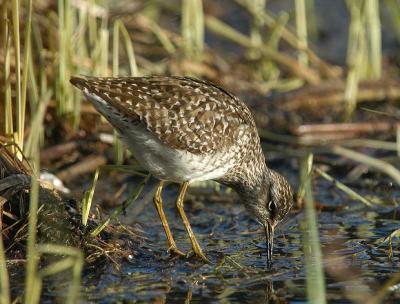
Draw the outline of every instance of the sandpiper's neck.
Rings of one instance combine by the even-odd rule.
[[[262,155],[262,162],[260,156],[260,161],[255,162],[248,165],[248,169],[243,171],[242,176],[238,183],[232,186],[246,204],[248,200],[250,203],[259,196],[259,193],[268,190],[265,186],[269,182],[270,170],[266,165],[264,155]]]
[[[249,150],[247,154],[237,166],[228,174],[223,178],[220,182],[229,186],[233,188],[242,198],[246,197],[249,198],[259,192],[261,187],[265,186],[265,182],[269,180],[271,170],[267,167],[264,154],[259,141],[254,144],[255,149]]]

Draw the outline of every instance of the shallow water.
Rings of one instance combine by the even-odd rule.
[[[87,266],[82,276],[81,303],[165,303],[217,303],[306,303],[306,281],[301,224],[304,213],[293,210],[286,221],[280,225],[276,233],[273,266],[270,270],[266,268],[265,239],[262,229],[249,215],[239,201],[230,199],[217,203],[208,195],[195,196],[193,191],[184,206],[195,233],[212,264],[204,264],[193,258],[185,259],[168,256],[164,233],[151,199],[155,184],[153,180],[146,188],[141,198],[128,208],[120,220],[125,224],[140,226],[147,240],[132,248],[131,256],[123,261],[119,271],[109,260],[103,265]],[[393,256],[389,257],[388,243],[382,243],[382,239],[399,227],[400,209],[392,204],[399,201],[400,195],[399,189],[389,184],[382,178],[372,178],[382,181],[369,190],[361,184],[351,186],[364,195],[374,195],[382,199],[384,205],[368,207],[352,200],[331,185],[316,177],[313,184],[316,204],[325,208],[318,212],[319,231],[323,255],[327,295],[330,303],[361,303],[377,293],[387,280],[399,272],[399,239],[393,239]],[[175,185],[168,185],[164,192],[166,214],[179,248],[184,251],[190,250],[190,244],[174,205],[177,189]],[[67,273],[60,278],[45,280],[42,303],[63,302],[71,275]],[[100,182],[110,187],[97,186],[96,202],[101,202],[105,192],[116,192],[115,184],[126,182],[133,188],[139,181],[131,178],[115,181],[115,177],[103,175]],[[10,268],[12,290],[14,295],[20,295],[23,285],[21,267],[15,267],[16,271]],[[283,169],[290,168],[290,164],[281,162],[281,168],[276,168],[290,178],[291,185],[296,185],[295,168],[290,173]],[[400,298],[400,288],[389,293],[384,303],[397,303]]]
[[[186,203],[186,211],[198,238],[205,252],[212,262],[209,266],[192,259],[170,258],[166,252],[166,242],[162,227],[151,202],[145,206],[135,222],[140,223],[148,240],[133,254],[131,259],[126,260],[119,271],[115,270],[112,265],[106,265],[101,269],[88,271],[83,280],[83,287],[82,301],[88,303],[95,302],[102,303],[159,302],[182,303],[211,302],[236,303],[306,303],[305,265],[303,260],[302,233],[299,226],[303,217],[302,213],[292,212],[286,222],[279,227],[275,237],[274,263],[271,271],[266,268],[264,237],[259,225],[250,217],[239,202],[227,203],[205,202]],[[320,181],[316,185],[316,200],[330,206],[329,210],[338,206],[345,207],[318,213],[320,239],[323,250],[328,299],[333,303],[346,303],[352,299],[359,302],[376,293],[386,280],[398,272],[399,260],[398,242],[393,240],[393,258],[388,257],[388,244],[381,244],[381,238],[385,237],[398,227],[400,214],[396,208],[382,207],[370,208],[349,200],[337,190]],[[177,187],[169,186],[164,193],[166,213],[179,247],[185,251],[191,248],[173,202]],[[392,292],[385,303],[396,302],[396,297],[400,299],[400,293]],[[399,196],[399,192],[394,191],[392,197],[395,201]],[[122,220],[129,223],[129,209],[128,213]],[[373,194],[385,197],[377,191]]]

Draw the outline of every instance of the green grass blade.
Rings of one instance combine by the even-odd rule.
[[[34,71],[34,64],[32,56],[30,56],[29,61],[29,76],[28,74],[29,85],[28,90],[29,88],[29,93],[30,107],[31,113],[35,113],[39,102],[39,90]]]
[[[65,96],[64,87],[66,71],[66,62],[65,60],[66,56],[65,51],[66,53],[66,46],[65,29],[64,31],[65,25],[65,9],[64,0],[58,0],[58,26],[59,38],[58,45],[59,43],[58,54],[58,75],[57,79],[58,83],[56,88],[56,92],[57,108],[58,113],[65,113]]]
[[[81,282],[81,275],[83,267],[84,261],[84,257],[83,255],[80,251],[77,257],[72,270],[72,280],[67,299],[66,304],[72,304],[77,303],[78,297],[79,299],[79,294]]]
[[[47,87],[46,64],[44,52],[44,48],[43,41],[41,36],[40,27],[38,23],[38,18],[33,15],[32,22],[32,31],[33,39],[31,45],[31,50],[37,50],[37,53],[35,57],[39,62],[39,85],[36,84],[35,73],[35,69],[33,65],[33,53],[30,58],[30,62],[32,66],[29,70],[30,77],[30,89],[35,90],[34,97],[35,101],[38,102],[40,94],[44,94],[48,91]],[[37,107],[32,102],[29,104],[33,105],[32,109],[34,110]]]
[[[315,171],[322,177],[326,180],[331,182],[332,183],[339,189],[345,193],[349,195],[350,198],[358,200],[363,203],[369,207],[373,207],[373,203],[356,192],[344,184],[337,180],[332,177],[332,176],[318,168],[315,168]]]
[[[236,43],[242,46],[253,47],[252,43],[250,38],[236,30],[227,24],[212,16],[208,15],[207,15],[205,19],[205,22],[207,26],[211,31],[224,37],[235,42]]]
[[[113,59],[112,64],[113,76],[119,76],[119,33],[121,32],[126,51],[128,58],[130,73],[131,76],[138,76],[138,68],[136,62],[134,50],[132,42],[130,38],[129,33],[124,25],[120,20],[115,20],[113,27],[113,52],[112,57]],[[114,132],[114,153],[117,166],[123,164],[124,154],[124,150],[123,145],[116,132]]]
[[[125,45],[126,53],[128,57],[128,59],[130,70],[130,75],[133,76],[138,76],[138,69],[135,57],[134,49],[133,46],[129,33],[126,28],[124,24],[119,20],[115,21],[118,22],[118,26],[122,35],[123,40]]]
[[[11,93],[10,73],[10,69],[11,37],[9,23],[5,21],[8,20],[8,7],[4,2],[2,6],[2,11],[3,29],[2,33],[4,49],[4,65],[2,70],[4,77],[4,100],[5,104],[4,113],[4,133],[7,137],[12,138],[14,132],[13,113]]]
[[[39,183],[38,179],[40,170],[40,157],[39,140],[38,136],[32,144],[33,150],[32,155],[33,173],[31,181],[30,202],[29,206],[28,229],[27,252],[25,295],[25,299],[24,300],[26,304],[30,303],[34,304],[39,302],[41,287],[40,278],[39,280],[37,272],[38,262],[38,253],[36,247],[37,225],[37,215],[39,203]],[[40,125],[38,130],[34,130],[40,134],[41,125]]]
[[[367,155],[350,149],[344,148],[340,146],[335,146],[331,149],[333,153],[340,155],[358,162],[368,165],[368,166],[384,173],[391,177],[400,186],[400,171],[396,167],[391,164],[387,162]]]
[[[113,144],[115,161],[116,165],[122,165],[124,160],[124,149],[123,144],[117,132],[117,131],[114,130],[113,133]]]
[[[91,234],[94,238],[95,237],[109,224],[111,220],[115,218],[121,213],[133,202],[137,199],[142,192],[150,177],[150,175],[147,175],[141,182],[130,194],[124,204],[116,208],[106,220],[92,231]]]
[[[96,45],[98,37],[97,36],[98,29],[97,20],[94,14],[87,14],[88,18],[89,38],[90,48],[93,48],[95,44]],[[89,6],[91,7],[95,5],[95,0],[89,0]]]
[[[32,0],[26,0],[27,12],[27,19],[25,23],[24,51],[24,55],[22,71],[21,98],[21,110],[22,114],[20,123],[23,129],[25,124],[26,100],[27,92],[28,74],[30,65],[29,64],[31,56],[31,37],[32,15]],[[24,133],[22,133],[20,141],[24,141]]]
[[[41,133],[36,130],[40,130],[43,123],[44,117],[46,113],[47,106],[50,100],[53,93],[50,89],[42,98],[36,111],[31,118],[31,131],[28,136],[26,143],[25,152],[25,156],[29,159],[33,157],[36,152],[35,146],[39,141]]]
[[[175,45],[172,43],[165,30],[161,28],[158,24],[149,18],[143,16],[144,23],[147,25],[160,42],[161,44],[164,48],[169,54],[174,54],[176,51]]]
[[[303,65],[308,65],[308,57],[307,53],[303,50],[308,48],[307,37],[307,28],[306,5],[306,0],[295,0],[296,25],[296,28],[299,46],[298,44],[299,51],[298,58],[299,63]]]
[[[112,63],[112,75],[116,78],[119,74],[119,41],[120,25],[119,27],[120,22],[118,19],[113,25],[113,40]],[[114,130],[113,134],[114,134],[114,151],[115,163],[120,166],[123,162],[123,146],[121,141],[118,137],[118,133]]]
[[[38,246],[38,250],[42,254],[49,254],[63,256],[68,256],[61,260],[43,268],[40,272],[41,279],[46,276],[50,276],[69,269],[72,269],[72,278],[66,301],[67,304],[73,304],[78,302],[79,298],[79,293],[81,276],[84,260],[82,252],[76,248],[61,245],[49,244],[43,244]]]
[[[69,257],[53,263],[40,269],[38,273],[42,277],[44,277],[54,275],[67,270],[70,268],[72,268],[75,262],[75,259]]]
[[[312,169],[313,155],[309,154],[306,160],[309,171],[307,175],[308,179],[305,183],[305,219],[301,226],[303,231],[304,245],[304,251],[306,267],[306,277],[307,295],[309,303],[322,304],[326,303],[325,279],[323,267],[322,255],[319,237],[318,228],[317,215],[315,210],[312,189]]]
[[[346,61],[349,68],[346,80],[346,86],[344,94],[345,108],[345,120],[349,120],[356,106],[358,90],[358,84],[360,79],[363,78],[362,67],[367,66],[365,62],[366,53],[365,36],[365,32],[363,22],[362,3],[359,1],[351,1],[347,0],[347,4],[350,11],[351,19],[349,30],[347,57]]]
[[[9,304],[10,302],[10,293],[9,278],[7,269],[6,265],[6,261],[5,250],[3,240],[3,235],[1,232],[0,239],[0,303]]]
[[[297,201],[299,205],[301,205],[304,199],[306,190],[306,185],[308,181],[310,178],[312,163],[312,159],[311,161],[308,155],[305,157],[300,161],[300,181],[297,193]]]
[[[397,156],[400,156],[400,125],[397,125],[396,130],[396,144],[397,152]]]
[[[16,143],[22,151],[23,150],[24,128],[23,122],[25,119],[25,112],[23,112],[24,108],[22,104],[21,91],[21,69],[20,46],[20,33],[19,24],[20,16],[19,12],[20,6],[18,0],[12,0],[12,15],[13,33],[15,64],[16,86],[15,85],[16,97],[16,113],[17,111],[16,120]],[[17,156],[21,159],[22,155],[18,152]]]
[[[118,76],[119,72],[119,24],[118,19],[113,25],[113,40],[112,67],[112,74],[114,77]]]
[[[269,34],[268,41],[267,39],[266,45],[274,49],[278,49],[280,39],[282,38],[282,34],[284,29],[288,22],[290,17],[288,13],[284,12],[281,12],[278,16],[276,22],[276,24],[270,29]]]
[[[252,18],[252,22],[250,32],[250,38],[252,41],[253,45],[258,46],[262,45],[262,39],[261,30],[264,23],[263,19],[260,16],[264,11],[266,8],[266,0],[252,0],[247,2],[249,6],[250,4],[253,8],[254,12],[258,12],[258,14],[253,14]]]
[[[387,8],[388,13],[389,13],[392,20],[394,31],[397,37],[397,40],[400,41],[400,7],[397,0],[385,0],[385,1]]]
[[[369,45],[370,59],[369,61],[371,66],[370,67],[371,70],[370,73],[371,78],[380,79],[381,75],[382,56],[381,33],[380,10],[379,1],[377,0],[366,0],[366,16],[365,18],[367,26],[368,39],[367,40]]]
[[[94,194],[99,175],[100,169],[97,169],[94,175],[93,180],[91,187],[87,192],[86,190],[84,197],[82,201],[82,224],[86,227],[87,223]]]
[[[202,0],[182,0],[182,18],[181,29],[183,41],[183,47],[185,55],[190,58],[195,59],[199,59],[202,54],[204,47],[204,16],[203,9]]]

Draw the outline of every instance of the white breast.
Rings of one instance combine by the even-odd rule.
[[[143,167],[156,177],[163,180],[167,180],[179,183],[186,181],[199,181],[217,179],[225,175],[232,167],[226,159],[227,154],[218,153],[202,154],[194,154],[187,151],[172,149],[160,141],[155,135],[141,127],[133,127],[135,128],[125,129],[121,134],[122,139],[129,147],[132,152]]]

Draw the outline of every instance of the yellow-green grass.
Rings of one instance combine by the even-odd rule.
[[[69,85],[69,77],[74,74],[88,74],[102,76],[115,75],[138,75],[134,46],[130,34],[121,19],[114,20],[110,30],[110,17],[106,14],[95,15],[83,7],[76,7],[71,0],[58,0],[58,11],[48,14],[58,26],[49,30],[49,49],[45,52],[36,16],[32,12],[32,1],[3,1],[1,13],[2,21],[1,40],[4,50],[4,64],[1,69],[5,80],[1,97],[4,101],[4,130],[6,135],[13,139],[31,160],[36,172],[32,181],[30,204],[27,272],[25,302],[39,303],[43,277],[73,268],[71,287],[67,295],[67,303],[73,303],[77,300],[83,257],[79,250],[47,244],[36,244],[36,212],[40,203],[37,177],[40,166],[38,159],[42,137],[43,120],[48,104],[55,100],[56,112],[61,116],[69,118],[75,128],[79,127],[81,95]],[[181,40],[171,40],[157,21],[147,16],[147,24],[169,56],[174,56],[179,49],[189,58],[200,60],[205,51],[204,40],[204,27],[224,37],[257,54],[270,62],[271,71],[264,79],[265,89],[299,87],[306,83],[317,84],[324,77],[338,78],[342,71],[324,62],[309,48],[307,39],[308,19],[307,1],[294,0],[296,26],[293,31],[287,26],[290,16],[287,12],[282,12],[276,17],[269,12],[264,0],[255,2],[242,0],[236,1],[248,9],[254,19],[248,34],[241,33],[211,15],[204,17],[202,0],[183,0],[181,8]],[[376,0],[347,2],[351,16],[347,60],[348,69],[345,94],[347,103],[344,110],[348,119],[355,108],[358,83],[360,79],[381,77],[381,27],[379,17],[380,2]],[[299,192],[305,203],[306,227],[304,231],[307,277],[307,291],[310,302],[322,303],[326,300],[322,260],[311,187],[311,155],[300,171],[303,182]],[[357,159],[370,166],[383,171],[399,183],[400,177],[397,169],[387,163],[357,154],[337,146],[332,152],[350,159]],[[0,265],[2,269],[0,276],[2,302],[10,303],[8,276],[3,245],[0,241]],[[38,270],[38,261],[44,254],[63,255],[59,261]],[[336,184],[343,191],[365,203],[369,202],[336,181],[325,172],[316,170],[318,174]],[[83,207],[83,221],[87,222],[95,185],[95,180]],[[298,51],[299,57],[295,58],[279,51],[281,40]],[[125,207],[137,198],[149,178],[145,177],[129,197]],[[91,233],[94,237],[123,210],[118,207],[109,218]],[[117,163],[122,163],[122,148],[120,142],[115,141]],[[25,13],[23,36],[20,29],[21,7]],[[32,132],[25,135],[25,120],[30,120]],[[282,70],[289,70],[293,76],[289,79],[282,77]],[[30,108],[30,115],[26,118],[26,102]],[[120,67],[122,55],[128,64]],[[121,41],[125,47],[124,55],[119,48]],[[91,0],[87,5],[98,6],[95,1]],[[10,73],[12,64],[15,68],[15,76]],[[269,35],[264,38],[265,28],[269,29]],[[15,89],[15,103],[12,98],[12,89]],[[393,6],[395,1],[384,1]],[[392,14],[399,15],[398,7]],[[11,82],[11,78],[15,79],[15,88]],[[112,49],[110,54],[110,41],[112,37]],[[47,60],[50,53],[53,60]]]

